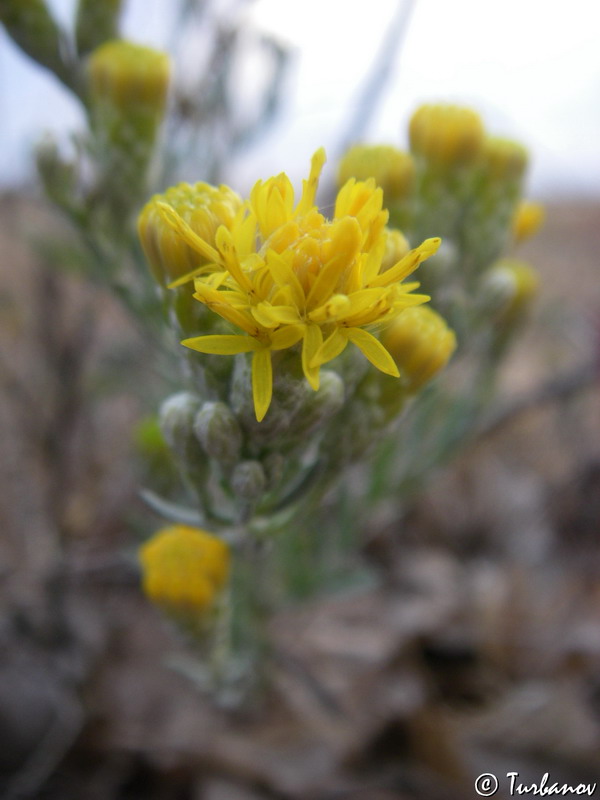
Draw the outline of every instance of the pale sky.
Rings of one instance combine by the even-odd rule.
[[[595,0],[570,0],[568,4],[550,0],[416,0],[404,44],[400,49],[377,112],[365,134],[365,139],[403,145],[408,116],[421,101],[450,101],[478,108],[490,132],[521,139],[533,152],[529,191],[538,197],[557,192],[600,195],[600,4]],[[254,180],[284,170],[297,179],[305,173],[311,153],[322,144],[329,150],[330,164],[343,131],[356,108],[356,102],[380,44],[401,0],[371,0],[365,4],[336,0],[257,0],[246,9],[247,23],[270,31],[293,49],[293,60],[281,112],[263,139],[230,167],[227,181],[243,192]],[[28,153],[44,129],[65,137],[80,124],[78,109],[58,84],[21,57],[1,33],[0,52],[0,183],[15,181],[26,176]],[[168,19],[173,0],[128,0],[123,33],[138,42],[165,47],[169,41]],[[66,19],[74,0],[52,0],[51,5]],[[222,0],[223,11],[231,4]]]

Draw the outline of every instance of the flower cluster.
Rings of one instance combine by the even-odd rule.
[[[325,156],[322,149],[313,156],[310,173],[297,205],[291,183],[285,173],[255,185],[248,200],[228,223],[219,225],[213,236],[200,235],[169,200],[169,195],[155,197],[141,214],[140,233],[147,252],[174,233],[205,262],[172,285],[194,280],[194,297],[242,332],[189,337],[182,344],[205,354],[252,353],[252,387],[257,420],[263,420],[272,400],[272,354],[301,344],[302,371],[313,390],[319,389],[319,368],[339,355],[352,342],[377,369],[397,377],[399,373],[391,356],[371,330],[392,321],[403,309],[428,301],[429,297],[413,293],[419,284],[401,282],[438,248],[440,239],[430,238],[385,269],[387,211],[382,208],[383,195],[374,180],[360,181],[350,178],[338,193],[332,221],[325,218],[315,206],[315,196]],[[195,209],[206,204],[204,188],[192,195]]]

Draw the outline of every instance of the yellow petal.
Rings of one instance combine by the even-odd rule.
[[[305,297],[304,292],[300,283],[290,264],[279,254],[273,250],[268,250],[266,261],[275,284],[281,288],[287,287],[291,290],[294,303],[301,309],[305,303]]]
[[[210,274],[214,273],[215,269],[220,269],[222,265],[212,262],[208,264],[204,264],[185,274],[173,281],[167,284],[167,288],[172,289],[179,287],[204,274]]]
[[[370,362],[381,371],[395,377],[399,377],[399,371],[391,355],[373,335],[360,328],[349,328],[347,331],[347,338],[356,345]]]
[[[412,250],[396,264],[370,281],[368,285],[372,287],[383,286],[388,286],[403,279],[417,268],[420,263],[435,253],[441,243],[441,238],[431,238],[426,240],[418,247]]]
[[[298,343],[304,337],[304,325],[286,326],[270,334],[271,349],[276,350],[286,349]]]
[[[302,352],[302,363],[303,371],[309,383],[316,392],[319,387],[319,367],[310,366],[322,343],[322,332],[320,326],[315,324],[307,324],[305,331]]]
[[[262,302],[251,308],[251,312],[254,318],[262,325],[267,328],[274,328],[281,324],[292,325],[298,325],[301,321],[297,311],[294,307],[283,305],[272,305],[266,302]]]
[[[253,289],[252,284],[247,275],[244,274],[239,263],[232,234],[223,224],[216,230],[215,242],[221,253],[226,267],[229,272],[242,289],[252,295]]]
[[[247,352],[255,351],[263,347],[256,339],[247,336],[237,335],[205,335],[207,336],[194,337],[183,340],[181,344],[191,349],[207,354],[230,355]]]
[[[253,336],[258,335],[259,329],[256,322],[250,313],[243,309],[239,309],[229,301],[228,295],[236,295],[233,292],[213,290],[203,285],[199,285],[194,296],[206,305],[213,311],[225,319]]]
[[[295,212],[296,217],[306,214],[315,204],[315,199],[321,172],[326,161],[326,154],[324,148],[321,147],[316,151],[311,160],[311,166],[308,180],[303,180],[303,186],[302,195]]]
[[[348,338],[344,329],[337,329],[324,341],[311,362],[311,367],[318,367],[332,360],[340,354],[345,348],[348,342]]]
[[[357,255],[360,247],[362,236],[360,227],[355,218],[347,217],[332,224],[331,239],[323,248],[325,257],[325,263],[321,269],[312,287],[307,299],[307,306],[322,305],[337,288],[339,282]]]
[[[217,251],[194,232],[190,226],[185,221],[172,207],[165,203],[161,202],[157,202],[156,206],[165,223],[178,232],[185,241],[195,250],[212,262],[220,263],[221,259]]]
[[[252,364],[252,379],[253,397],[256,417],[258,422],[262,421],[270,405],[272,397],[272,369],[271,352],[267,349],[262,348],[254,353]]]

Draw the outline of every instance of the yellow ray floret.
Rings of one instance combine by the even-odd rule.
[[[388,212],[382,208],[382,191],[372,179],[365,181],[348,180],[337,195],[333,219],[327,220],[315,206],[315,196],[326,153],[321,149],[313,156],[310,172],[296,206],[290,179],[284,174],[256,183],[246,203],[228,226],[219,226],[213,241],[207,243],[172,206],[157,197],[153,202],[165,225],[208,262],[184,277],[194,281],[194,297],[242,332],[237,334],[190,337],[182,344],[200,352],[214,354],[252,353],[252,380],[255,411],[259,422],[266,415],[272,396],[272,352],[299,345],[303,373],[313,389],[319,389],[319,368],[340,354],[350,341],[380,370],[398,377],[398,370],[390,355],[372,332],[396,317],[403,309],[426,302],[429,297],[413,293],[418,283],[400,283],[437,249],[441,240],[430,238],[392,264],[385,263]]]

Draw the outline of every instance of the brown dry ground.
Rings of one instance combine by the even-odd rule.
[[[380,570],[379,586],[285,610],[273,622],[276,655],[271,689],[258,707],[233,714],[218,709],[164,661],[187,652],[178,635],[141,596],[131,553],[135,527],[145,524],[132,463],[131,425],[154,401],[135,392],[150,365],[148,351],[113,301],[70,278],[49,277],[30,242],[53,231],[57,223],[36,203],[13,194],[0,199],[0,314],[3,397],[0,409],[2,451],[0,525],[0,773],[3,797],[56,800],[396,800],[474,797],[473,778],[486,771],[500,776],[500,797],[508,797],[507,771],[518,771],[523,782],[539,781],[546,771],[560,784],[600,781],[600,404],[597,381],[563,397],[545,390],[530,410],[512,414],[436,475],[426,492],[401,519],[392,507],[369,533],[365,553]],[[511,356],[503,375],[504,399],[509,404],[551,378],[598,357],[600,318],[600,204],[566,201],[549,206],[546,231],[523,251],[543,274],[542,295],[532,327]],[[130,376],[128,381],[105,382],[109,374]]]

